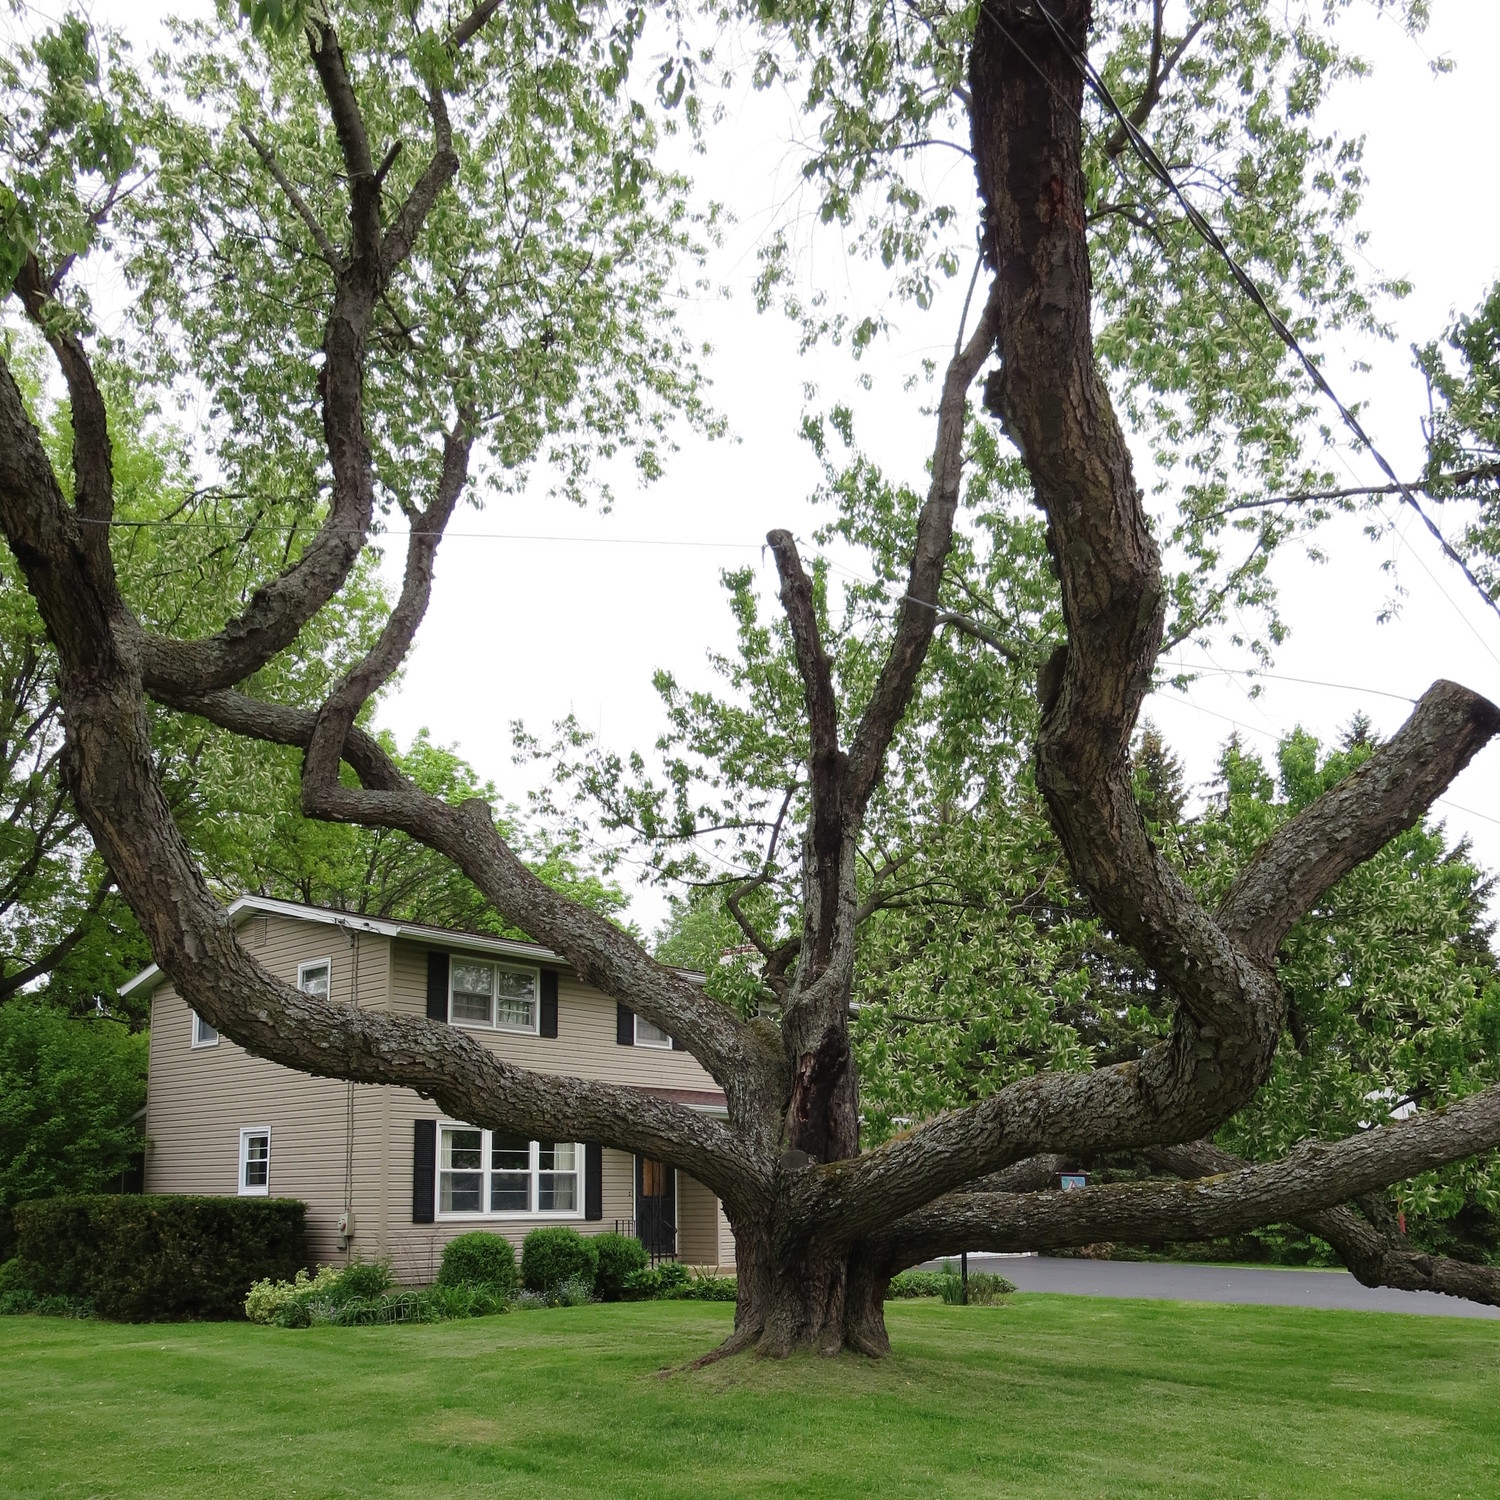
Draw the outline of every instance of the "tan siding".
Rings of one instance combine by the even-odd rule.
[[[170,985],[162,984],[153,997],[147,1131],[149,1192],[236,1194],[240,1128],[253,1125],[271,1127],[270,1192],[307,1202],[311,1257],[320,1264],[388,1254],[399,1279],[412,1284],[432,1279],[447,1240],[477,1227],[503,1234],[518,1247],[527,1232],[547,1222],[565,1222],[587,1234],[634,1220],[634,1158],[627,1152],[603,1152],[603,1219],[452,1220],[430,1225],[411,1224],[413,1121],[439,1118],[437,1106],[406,1089],[362,1085],[353,1087],[353,1153],[348,1186],[355,1216],[355,1235],[348,1252],[336,1248],[336,1221],[345,1204],[349,1084],[310,1077],[251,1056],[224,1037],[209,1049],[190,1047],[191,1012]],[[560,983],[558,1039],[476,1032],[477,1037],[516,1063],[562,1074],[662,1087],[712,1089],[712,1081],[690,1054],[617,1046],[614,1002],[565,977]],[[349,933],[338,927],[281,916],[251,919],[240,931],[248,950],[271,972],[295,984],[299,962],[330,959],[333,999],[347,1003],[355,996],[355,951]],[[357,998],[360,1005],[425,1014],[426,948],[359,933]],[[724,1263],[724,1231],[714,1234],[713,1196],[693,1182],[688,1195],[694,1205],[692,1259]]]
[[[736,1248],[733,1233],[722,1204],[716,1200],[716,1227],[718,1251],[718,1266],[727,1271],[733,1271],[736,1261]]]
[[[677,1174],[677,1192],[678,1258],[691,1265],[718,1266],[720,1257],[717,1230],[716,1199],[708,1189],[680,1170]]]
[[[307,1202],[310,1252],[318,1262],[343,1258],[336,1246],[336,1221],[345,1204],[348,1085],[340,1081],[314,1078],[252,1056],[226,1038],[207,1048],[191,1047],[191,1011],[170,985],[162,985],[153,997],[147,1123],[147,1191],[173,1193],[236,1194],[238,1186],[240,1128],[261,1125],[271,1127],[270,1193]],[[388,997],[389,939],[274,915],[250,920],[240,934],[255,959],[276,976],[296,984],[299,964],[329,959],[331,995],[336,1002],[384,1006]],[[356,1149],[351,1187],[354,1211],[374,1223],[380,1216],[380,1163]],[[355,1140],[378,1138],[380,1103],[376,1086],[354,1086]]]
[[[517,1064],[556,1074],[654,1087],[718,1091],[717,1086],[698,1061],[687,1052],[622,1046],[616,1042],[616,1003],[564,973],[559,979],[559,1036],[553,1039],[476,1028],[468,1033],[506,1059]],[[426,1014],[427,947],[397,939],[392,959],[393,1008],[409,1014]]]

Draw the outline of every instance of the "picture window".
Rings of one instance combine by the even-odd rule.
[[[500,1132],[494,1132],[461,1125],[443,1125],[439,1131],[438,1212],[443,1215],[580,1216],[582,1211],[583,1147],[576,1143],[537,1142]]]

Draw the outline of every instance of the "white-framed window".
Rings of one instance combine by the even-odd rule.
[[[267,1196],[269,1192],[269,1170],[271,1131],[269,1126],[243,1127],[240,1132],[238,1192],[242,1196]]]
[[[216,1046],[220,1040],[218,1031],[195,1012],[191,1012],[191,1046],[195,1048]]]
[[[331,959],[324,958],[300,963],[298,969],[298,988],[305,993],[327,1001],[330,997],[331,989]]]
[[[539,970],[459,958],[455,955],[450,964],[449,1018],[453,1024],[537,1035],[539,1027]]]
[[[440,1217],[492,1216],[581,1218],[584,1212],[583,1187],[584,1146],[577,1143],[539,1142],[459,1124],[444,1124],[439,1127],[437,1212]]]
[[[674,1043],[669,1033],[637,1014],[635,1020],[635,1046],[670,1049]]]

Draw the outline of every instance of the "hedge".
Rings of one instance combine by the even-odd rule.
[[[241,1318],[250,1283],[263,1279],[288,1280],[306,1264],[305,1203],[289,1199],[124,1195],[102,1195],[42,1200],[16,1205],[17,1263],[8,1268],[12,1279],[40,1296],[61,1296],[89,1301],[101,1316],[126,1321]]]

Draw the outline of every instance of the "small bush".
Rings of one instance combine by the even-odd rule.
[[[0,1292],[0,1315],[23,1315],[28,1314],[80,1318],[91,1318],[97,1315],[92,1303],[79,1299],[59,1295],[43,1296],[26,1289],[13,1289]]]
[[[593,1241],[597,1254],[597,1270],[593,1289],[601,1301],[611,1302],[621,1300],[624,1294],[626,1278],[632,1273],[646,1268],[648,1257],[645,1249],[638,1239],[607,1231],[594,1237]]]
[[[967,1301],[970,1305],[989,1305],[1016,1290],[1015,1285],[1002,1276],[984,1272],[973,1272],[968,1276]],[[942,1284],[941,1293],[943,1301],[951,1305],[960,1305],[964,1300],[963,1279],[956,1273],[941,1275]]]
[[[595,1300],[593,1283],[589,1280],[580,1277],[567,1279],[554,1285],[544,1295],[547,1307],[570,1307],[586,1305]]]
[[[943,1293],[946,1278],[943,1272],[912,1270],[897,1274],[891,1278],[886,1294],[886,1300],[894,1300],[925,1297],[940,1297]]]
[[[737,1279],[733,1277],[722,1277],[703,1273],[695,1274],[692,1281],[672,1295],[689,1300],[724,1302],[735,1302],[737,1298]]]
[[[276,1311],[272,1320],[278,1327],[292,1329],[306,1328],[312,1323],[308,1300],[300,1297],[293,1297],[279,1307]]]
[[[516,1288],[517,1272],[514,1249],[505,1237],[490,1232],[476,1231],[458,1236],[444,1247],[436,1284],[444,1287],[479,1286],[492,1288],[502,1296],[508,1296]]]
[[[370,1262],[354,1262],[348,1265],[339,1273],[336,1295],[344,1300],[379,1298],[395,1284],[389,1260],[381,1259]]]
[[[287,1199],[129,1195],[102,1195],[24,1202],[15,1208],[18,1269],[12,1273],[25,1288],[43,1296],[60,1296],[94,1304],[100,1316],[127,1321],[241,1317],[247,1288],[259,1279],[286,1280],[305,1264],[305,1204]]]
[[[630,1300],[647,1300],[677,1296],[688,1285],[690,1278],[686,1267],[680,1263],[668,1261],[652,1268],[638,1270],[627,1275],[623,1287],[624,1296]]]
[[[527,1289],[544,1294],[565,1281],[585,1281],[592,1292],[597,1270],[597,1252],[591,1240],[586,1239],[575,1230],[565,1227],[548,1227],[532,1231],[524,1240],[522,1256],[522,1279]]]
[[[310,1277],[306,1269],[299,1269],[292,1280],[275,1281],[267,1277],[252,1284],[244,1303],[245,1316],[252,1322],[268,1325],[279,1322],[282,1311],[289,1303],[306,1300],[309,1296],[329,1297],[341,1279],[340,1270],[330,1266],[319,1267],[315,1276]],[[279,1326],[307,1326],[303,1323]]]

